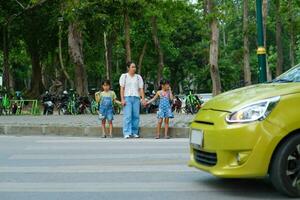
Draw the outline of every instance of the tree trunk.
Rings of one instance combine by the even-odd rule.
[[[113,67],[112,62],[113,50],[113,46],[117,38],[116,32],[113,30],[108,36],[105,31],[103,37],[104,41],[105,53],[105,59],[106,73],[106,77],[108,80],[112,80],[112,73]]]
[[[247,85],[251,85],[251,75],[250,62],[249,45],[249,30],[248,25],[249,27],[248,10],[248,0],[244,0],[243,15],[243,25],[244,43],[244,83],[247,87]]]
[[[125,41],[126,57],[126,62],[130,62],[132,61],[131,59],[131,55],[130,38],[130,23],[129,16],[127,8],[125,8],[124,15],[124,21],[125,37]]]
[[[10,90],[10,75],[9,70],[9,45],[8,28],[8,24],[5,24],[3,27],[3,85],[6,89]]]
[[[38,97],[43,91],[42,74],[42,70],[40,60],[40,56],[39,51],[37,45],[37,41],[35,40],[31,40],[32,43],[29,48],[29,52],[31,57],[32,69],[31,84],[31,88],[30,93],[29,93],[31,97]]]
[[[75,87],[74,86],[74,83],[69,74],[65,68],[63,60],[62,51],[62,29],[60,24],[59,27],[59,60],[62,71],[64,75],[69,83],[71,88]]]
[[[219,70],[218,65],[219,37],[219,31],[217,17],[212,15],[216,14],[215,13],[215,4],[214,0],[208,0],[208,11],[212,16],[211,20],[210,21],[211,32],[210,51],[209,59],[210,69],[211,79],[212,77],[213,92],[212,90],[213,95],[217,95],[221,93],[221,84]]]
[[[42,83],[44,87],[48,89],[49,87],[48,80],[47,79],[47,75],[45,70],[45,64],[43,65],[42,63],[41,65],[41,69]]]
[[[280,0],[276,0],[276,35],[277,54],[276,72],[276,76],[279,76],[283,71],[283,50],[281,38],[282,34],[281,16],[280,13]]]
[[[27,22],[29,27],[31,27],[30,31],[31,31],[29,36],[27,39],[28,52],[29,52],[31,59],[32,71],[31,76],[29,96],[34,97],[38,97],[43,92],[44,86],[43,88],[42,75],[42,71],[40,59],[40,50],[38,42],[38,36],[37,38],[34,32],[37,27],[35,26],[34,22],[34,18],[31,14],[29,21]]]
[[[263,0],[262,5],[263,24],[264,41],[264,46],[267,50],[267,37],[266,32],[267,22],[268,6],[268,0]],[[267,81],[271,81],[272,79],[272,73],[269,67],[268,63],[268,59],[266,59],[266,65],[267,77]]]
[[[103,35],[104,40],[105,54],[105,58],[106,74],[106,79],[109,80],[110,80],[110,72],[108,59],[108,55],[107,42],[106,32],[104,32]]]
[[[107,49],[108,56],[107,59],[108,57],[108,62],[109,76],[109,80],[112,80],[112,75],[113,67],[112,63],[113,49],[113,45],[115,41],[111,38],[108,42]]]
[[[9,71],[9,85],[10,91],[12,91],[13,93],[15,86],[15,80],[13,75],[10,69]]]
[[[77,23],[72,21],[69,25],[68,32],[68,37],[69,53],[72,60],[75,65],[75,77],[76,82],[75,84],[77,93],[81,96],[87,95],[88,93],[88,87],[87,76],[85,67],[84,63],[83,50],[82,51],[83,45],[82,34],[80,29]]]
[[[161,48],[160,43],[158,36],[157,19],[156,15],[155,17],[154,15],[151,20],[152,26],[152,35],[155,47],[158,54],[159,63],[158,66],[157,79],[157,83],[159,86],[162,76],[162,74],[164,66],[164,56]]]
[[[290,35],[290,58],[291,66],[292,68],[295,64],[295,47],[296,49],[295,45],[296,47],[295,43],[296,44],[294,27],[293,26],[295,25],[291,24],[292,28],[291,26]]]
[[[292,5],[292,1],[288,1],[289,14],[290,18],[289,17],[290,25],[290,46],[289,51],[291,66],[293,67],[295,64],[295,49],[296,43],[295,36],[295,32],[294,9]]]
[[[138,64],[138,74],[141,74],[142,70],[142,64],[143,60],[147,47],[147,42],[145,42],[140,55],[139,57]]]
[[[203,7],[204,15],[207,15],[208,13],[208,0],[203,0]]]
[[[268,0],[262,0],[262,7],[263,27],[264,43],[265,48],[267,46],[266,43],[267,39],[266,34],[266,27],[267,21],[268,5]]]

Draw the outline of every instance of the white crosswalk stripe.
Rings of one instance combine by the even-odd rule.
[[[159,149],[164,150],[185,150],[189,147],[187,146],[172,146],[168,145],[162,146],[155,145],[147,146],[143,145],[127,146],[123,146],[111,144],[103,145],[102,143],[102,146],[84,146],[84,149],[82,150],[100,150],[104,148],[106,149],[104,150],[135,150],[139,149],[146,150],[151,150],[155,149],[155,150]],[[35,150],[39,151],[64,150],[78,150],[78,147],[70,146],[52,145],[51,147],[50,145],[46,146],[40,146],[36,145],[34,146],[29,146],[24,149],[27,150]]]
[[[150,144],[148,143],[157,144],[163,144],[161,143],[168,145],[175,144],[179,144],[181,145],[188,142],[188,139],[184,138],[178,138],[169,140],[163,139],[158,140],[148,139],[126,139],[126,140],[121,138],[105,139],[93,139],[87,138],[85,139],[72,138],[68,139],[50,139],[44,140],[46,139],[40,139],[35,142],[38,143],[45,143],[43,144],[52,143],[57,143],[55,144],[64,143],[70,144],[73,143],[109,143],[109,142],[114,144],[119,143],[128,144],[132,144],[134,143],[141,144],[145,143]]]
[[[278,199],[278,195],[271,186],[259,181],[223,181],[208,174],[187,166],[189,155],[189,139],[158,140],[150,139],[114,139],[57,137],[43,137],[39,136],[17,137],[0,136],[0,200],[13,200],[17,199],[28,200],[112,200],[140,200],[165,199],[179,200],[183,199],[196,200],[205,200],[209,199],[216,200],[267,199]]]
[[[9,159],[15,160],[19,159],[20,160],[71,160],[75,159],[76,160],[81,159],[79,160],[100,159],[150,159],[164,159],[162,158],[169,159],[175,159],[173,158],[180,159],[187,159],[187,154],[185,153],[180,153],[174,154],[176,153],[164,154],[157,154],[159,153],[153,154],[140,154],[142,153],[136,154],[126,154],[121,153],[117,154],[110,154],[105,155],[101,154],[88,154],[90,155],[82,154],[78,154],[74,155],[70,154],[59,154],[61,155],[54,154],[20,154],[11,156]]]
[[[92,183],[0,183],[0,192],[5,192],[9,191],[18,192],[164,192],[168,191],[168,192],[191,191],[216,191],[208,187],[199,189],[194,183],[184,182],[186,183],[168,182],[164,182],[146,183],[142,182],[128,183],[118,183],[120,184],[112,183],[100,183],[94,182]]]
[[[45,182],[18,182],[18,180],[11,182],[0,182],[0,192],[110,192],[157,191],[187,191],[199,191],[199,188],[188,182],[164,182],[164,176],[154,182],[146,183],[151,177],[151,173],[163,173],[182,174],[196,172],[186,166],[188,158],[188,139],[161,140],[145,139],[135,140],[113,139],[70,138],[66,139],[56,139],[52,138],[44,139],[39,138],[28,144],[18,152],[14,152],[6,157],[7,161],[13,163],[8,166],[0,165],[0,178],[6,174],[45,174],[60,174],[63,176],[67,174],[73,175],[76,174],[88,174],[92,173],[97,174],[102,174],[125,173],[130,174],[141,173],[145,175],[145,182],[127,182],[119,184],[114,181],[102,183],[91,180],[93,182],[61,182],[61,180]],[[94,160],[98,163],[88,163]],[[40,162],[44,163],[48,163],[48,166],[43,163],[42,167]],[[76,166],[73,162],[77,162]]]
[[[140,165],[132,166],[123,165],[113,166],[105,166],[101,165],[97,166],[96,165],[88,166],[80,165],[82,166],[62,166],[40,167],[0,167],[0,173],[102,173],[125,172],[160,172],[190,172],[192,169],[182,165],[166,165],[162,166],[156,165],[150,166],[152,165],[144,166]]]

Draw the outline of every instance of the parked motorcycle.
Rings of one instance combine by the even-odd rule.
[[[11,106],[11,112],[13,115],[20,114],[22,110],[22,106],[20,101],[23,100],[22,94],[21,91],[16,91],[15,93],[15,97]]]
[[[182,108],[182,102],[178,96],[176,96],[174,100],[174,102],[172,106],[172,111],[174,112],[175,110],[176,113],[180,113]]]
[[[78,108],[76,109],[78,114],[86,114],[90,113],[91,102],[89,101],[89,97],[79,97],[78,100]]]
[[[60,114],[64,115],[68,114],[68,106],[69,96],[67,91],[65,90],[59,97],[57,107],[59,116],[60,115],[62,115]]]
[[[42,97],[42,101],[44,109],[43,114],[46,115],[52,115],[54,111],[54,98],[47,90],[44,95]]]

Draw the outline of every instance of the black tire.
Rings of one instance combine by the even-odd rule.
[[[189,114],[193,114],[193,110],[191,105],[189,104],[187,104],[186,107],[186,113]]]
[[[196,114],[198,111],[197,107],[195,106],[197,105],[192,105],[191,108],[191,114]]]
[[[300,197],[300,134],[297,134],[290,137],[283,143],[281,145],[276,153],[273,158],[270,170],[270,178],[272,183],[276,189],[282,193],[291,197]]]

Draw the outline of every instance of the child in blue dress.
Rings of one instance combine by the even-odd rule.
[[[112,133],[113,125],[112,120],[113,122],[114,108],[114,103],[122,104],[121,103],[121,102],[117,100],[117,99],[116,95],[114,91],[110,90],[110,85],[111,85],[109,80],[105,80],[102,84],[102,92],[97,92],[95,95],[96,102],[98,103],[99,107],[98,114],[99,112],[99,119],[101,120],[102,124],[102,132],[103,136],[101,137],[105,138],[107,137],[106,130],[106,121],[108,121],[109,125],[109,137],[112,137]]]
[[[165,130],[164,135],[165,133],[165,139],[169,139],[170,138],[168,134],[169,124],[169,120],[170,118],[174,118],[174,116],[172,112],[172,107],[171,105],[173,101],[173,95],[170,86],[170,82],[167,80],[163,80],[160,82],[161,88],[151,100],[146,103],[149,104],[159,98],[159,109],[157,113],[158,120],[157,129],[157,134],[155,138],[158,139],[160,138],[160,132],[163,121],[164,121],[165,125]]]

